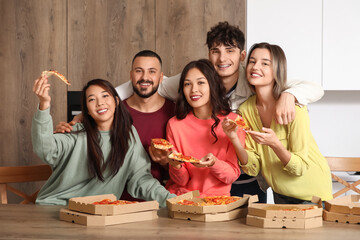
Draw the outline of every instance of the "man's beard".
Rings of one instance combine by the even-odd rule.
[[[133,90],[136,94],[142,98],[148,98],[155,94],[157,92],[159,85],[159,84],[156,86],[154,86],[152,81],[149,81],[141,80],[137,82],[136,85],[133,85]],[[141,84],[142,83],[151,83],[149,84],[153,85],[153,90],[149,93],[144,94],[137,88],[136,87],[137,84]]]

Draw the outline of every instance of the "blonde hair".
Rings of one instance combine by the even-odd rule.
[[[273,75],[275,81],[273,89],[273,94],[275,99],[278,99],[283,91],[286,90],[287,82],[287,64],[286,57],[284,52],[280,46],[271,44],[264,42],[260,43],[257,43],[252,46],[249,52],[248,56],[249,56],[246,63],[248,66],[250,57],[253,51],[258,48],[265,49],[269,50],[271,56],[272,62],[272,67],[274,75],[274,77]],[[250,85],[251,89],[255,92],[254,86]]]

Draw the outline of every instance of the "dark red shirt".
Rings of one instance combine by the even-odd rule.
[[[151,144],[151,138],[166,138],[166,127],[168,120],[174,116],[175,105],[171,100],[166,99],[164,105],[160,109],[156,111],[151,113],[147,113],[141,112],[130,107],[125,100],[123,102],[126,107],[130,113],[133,119],[133,124],[137,131],[139,135],[141,141],[144,148],[149,155],[148,149]],[[151,161],[151,173],[154,178],[158,179],[161,184],[163,184],[163,181],[168,179],[168,172],[159,164]],[[121,199],[126,200],[135,200],[127,193],[126,188],[122,195]]]

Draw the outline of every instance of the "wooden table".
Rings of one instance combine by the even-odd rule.
[[[148,221],[124,224],[102,227],[88,227],[59,220],[59,206],[16,205],[12,204],[7,205],[0,205],[0,239],[79,239],[167,239],[174,240],[179,239],[183,240],[198,239],[272,239],[297,239],[301,240],[308,239],[325,240],[338,239],[348,240],[355,239],[360,240],[360,224],[348,224],[325,222],[323,227],[305,230],[295,229],[265,229],[247,226],[244,218],[226,222],[208,223],[180,220],[167,218],[166,208],[159,211],[159,219]]]

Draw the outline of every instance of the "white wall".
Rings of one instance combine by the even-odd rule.
[[[308,107],[309,111],[311,130],[323,156],[335,156],[360,157],[360,91],[325,91],[323,98],[317,102],[309,105]],[[347,80],[341,80],[345,82]]]

